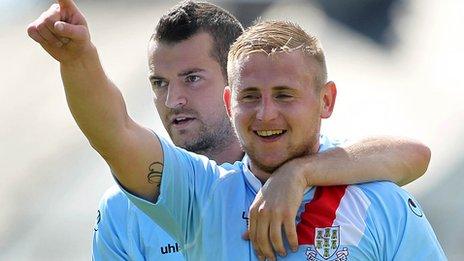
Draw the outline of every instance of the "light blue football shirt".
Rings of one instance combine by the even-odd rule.
[[[180,245],[170,236],[139,209],[133,204],[129,200],[123,192],[115,185],[107,190],[101,199],[96,223],[93,234],[92,255],[92,260],[98,261],[103,260],[131,260],[135,261],[148,260],[153,260],[180,261],[185,260],[180,252]]]
[[[306,191],[296,219],[299,244],[298,251],[279,258],[285,260],[446,260],[444,253],[430,225],[416,200],[401,188],[389,182],[375,182],[349,186],[314,187]],[[160,137],[164,155],[164,166],[160,194],[156,203],[149,202],[124,191],[132,202],[177,240],[182,246],[182,250],[188,260],[258,260],[250,243],[242,239],[241,235],[247,229],[247,211],[261,185],[249,170],[246,161],[218,166],[214,161],[209,161],[206,157],[197,155],[175,147]],[[326,150],[336,145],[323,136],[319,151]]]

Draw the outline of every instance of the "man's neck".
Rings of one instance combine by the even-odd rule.
[[[293,158],[289,159],[282,164],[276,168],[270,169],[266,169],[265,167],[261,167],[258,163],[257,165],[250,157],[249,165],[248,167],[255,177],[256,177],[260,180],[263,185],[275,171],[287,162],[291,161],[295,159],[308,156],[314,154],[318,153],[320,143],[318,138],[317,140],[314,144],[309,146],[311,148],[307,154],[298,156]]]
[[[252,174],[261,181],[262,185],[263,184],[268,180],[272,173],[264,170],[255,164],[253,164],[253,162],[250,158],[249,165],[250,166],[248,166]]]
[[[210,151],[202,153],[200,153],[215,161],[219,164],[227,163],[233,163],[236,161],[241,161],[244,155],[244,153],[242,150],[238,141],[232,141],[227,147],[219,148],[218,147],[216,151]]]

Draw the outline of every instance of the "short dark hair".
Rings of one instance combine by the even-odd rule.
[[[211,35],[213,39],[213,47],[211,51],[212,57],[217,60],[221,67],[222,73],[227,81],[227,58],[229,49],[232,44],[242,33],[244,29],[239,21],[235,17],[225,10],[213,4],[205,2],[184,1],[174,7],[164,15],[162,16],[157,25],[155,31],[151,37],[150,41],[157,41],[165,43],[176,43],[187,39],[191,37],[196,33],[205,32]]]

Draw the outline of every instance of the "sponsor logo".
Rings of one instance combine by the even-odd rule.
[[[180,250],[179,244],[177,242],[173,245],[169,244],[166,246],[164,246],[160,247],[161,253],[162,254],[164,255],[167,254],[179,252]]]
[[[305,253],[307,260],[314,261],[322,261],[326,260],[335,261],[342,261],[347,260],[348,254],[349,256],[348,248],[339,249],[340,245],[340,226],[331,226],[333,227],[315,228],[314,245],[306,249]]]
[[[419,206],[416,201],[411,198],[410,199],[409,197],[408,202],[409,207],[414,214],[419,217],[421,217],[423,216],[423,212]]]
[[[101,214],[100,210],[98,210],[97,215],[96,222],[94,226],[94,231],[98,231],[98,226],[101,220]]]
[[[249,222],[249,216],[248,218],[245,211],[243,211],[242,214],[241,218],[244,220],[246,220],[246,224],[248,228]]]

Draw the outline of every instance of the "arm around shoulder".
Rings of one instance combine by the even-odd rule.
[[[423,144],[417,141],[404,138],[382,137],[372,137],[364,139],[343,147],[335,147],[323,152],[307,157],[296,159],[294,165],[295,169],[299,166],[301,174],[305,175],[307,186],[316,185],[323,186],[330,185],[353,184],[381,180],[386,180],[391,181],[401,186],[410,183],[424,174],[427,169],[430,158],[430,149]]]

